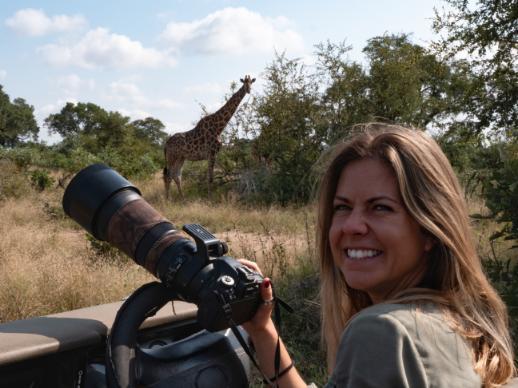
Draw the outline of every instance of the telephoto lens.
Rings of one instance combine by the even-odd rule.
[[[247,321],[252,318],[261,302],[259,287],[263,279],[261,275],[245,267],[233,258],[225,256],[228,247],[200,225],[193,224],[185,225],[183,229],[194,241],[183,236],[172,223],[161,215],[148,203],[143,199],[139,190],[114,170],[103,164],[94,164],[82,170],[71,180],[64,193],[63,202],[64,211],[97,239],[108,242],[122,251],[172,289],[179,299],[194,303],[198,306],[198,321],[202,327],[212,331],[221,330]]]
[[[122,251],[154,275],[160,277],[156,272],[158,262],[164,250],[174,244],[181,251],[188,245],[193,248],[193,244],[189,239],[185,239],[176,229],[173,224],[162,216],[142,198],[139,189],[133,185],[114,170],[103,164],[93,164],[79,172],[71,181],[65,191],[63,198],[63,206],[65,213],[77,222],[96,238],[108,242]]]

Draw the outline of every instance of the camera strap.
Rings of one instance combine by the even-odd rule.
[[[273,378],[269,378],[262,372],[254,355],[232,318],[232,309],[230,305],[223,296],[218,294],[223,303],[222,307],[227,319],[230,328],[245,352],[251,360],[253,364],[263,377],[263,381],[271,387],[278,387],[278,382],[280,366],[280,346],[281,324],[281,315],[280,306],[281,306],[290,313],[293,313],[293,309],[285,302],[276,296],[274,291],[274,323],[277,329],[278,334],[274,358],[274,368],[275,374]]]

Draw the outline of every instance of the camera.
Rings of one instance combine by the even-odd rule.
[[[225,254],[229,251],[226,245],[200,225],[194,224],[184,225],[183,229],[193,240],[183,236],[172,223],[161,215],[147,202],[143,199],[139,190],[114,170],[103,164],[93,164],[77,173],[68,184],[63,197],[63,206],[65,213],[78,223],[97,239],[108,242],[129,256],[138,264],[145,268],[173,291],[177,298],[198,305],[197,317],[199,325],[210,331],[218,331],[250,320],[254,315],[261,302],[259,287],[263,280],[262,276]]]

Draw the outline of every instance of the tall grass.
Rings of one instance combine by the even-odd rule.
[[[136,266],[121,260],[123,264],[105,261],[102,257],[98,257],[89,245],[84,232],[72,227],[70,222],[56,215],[56,198],[33,195],[21,199],[0,202],[0,233],[2,237],[0,241],[0,321],[5,321],[58,312],[118,300],[127,295],[138,285],[150,279],[146,272]]]

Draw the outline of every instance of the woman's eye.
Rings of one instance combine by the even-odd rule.
[[[392,211],[393,209],[389,206],[381,204],[378,204],[374,205],[374,210],[383,211]]]
[[[350,207],[344,204],[335,204],[333,208],[334,212],[340,212],[338,211],[344,212],[342,211],[347,211],[351,208]]]

